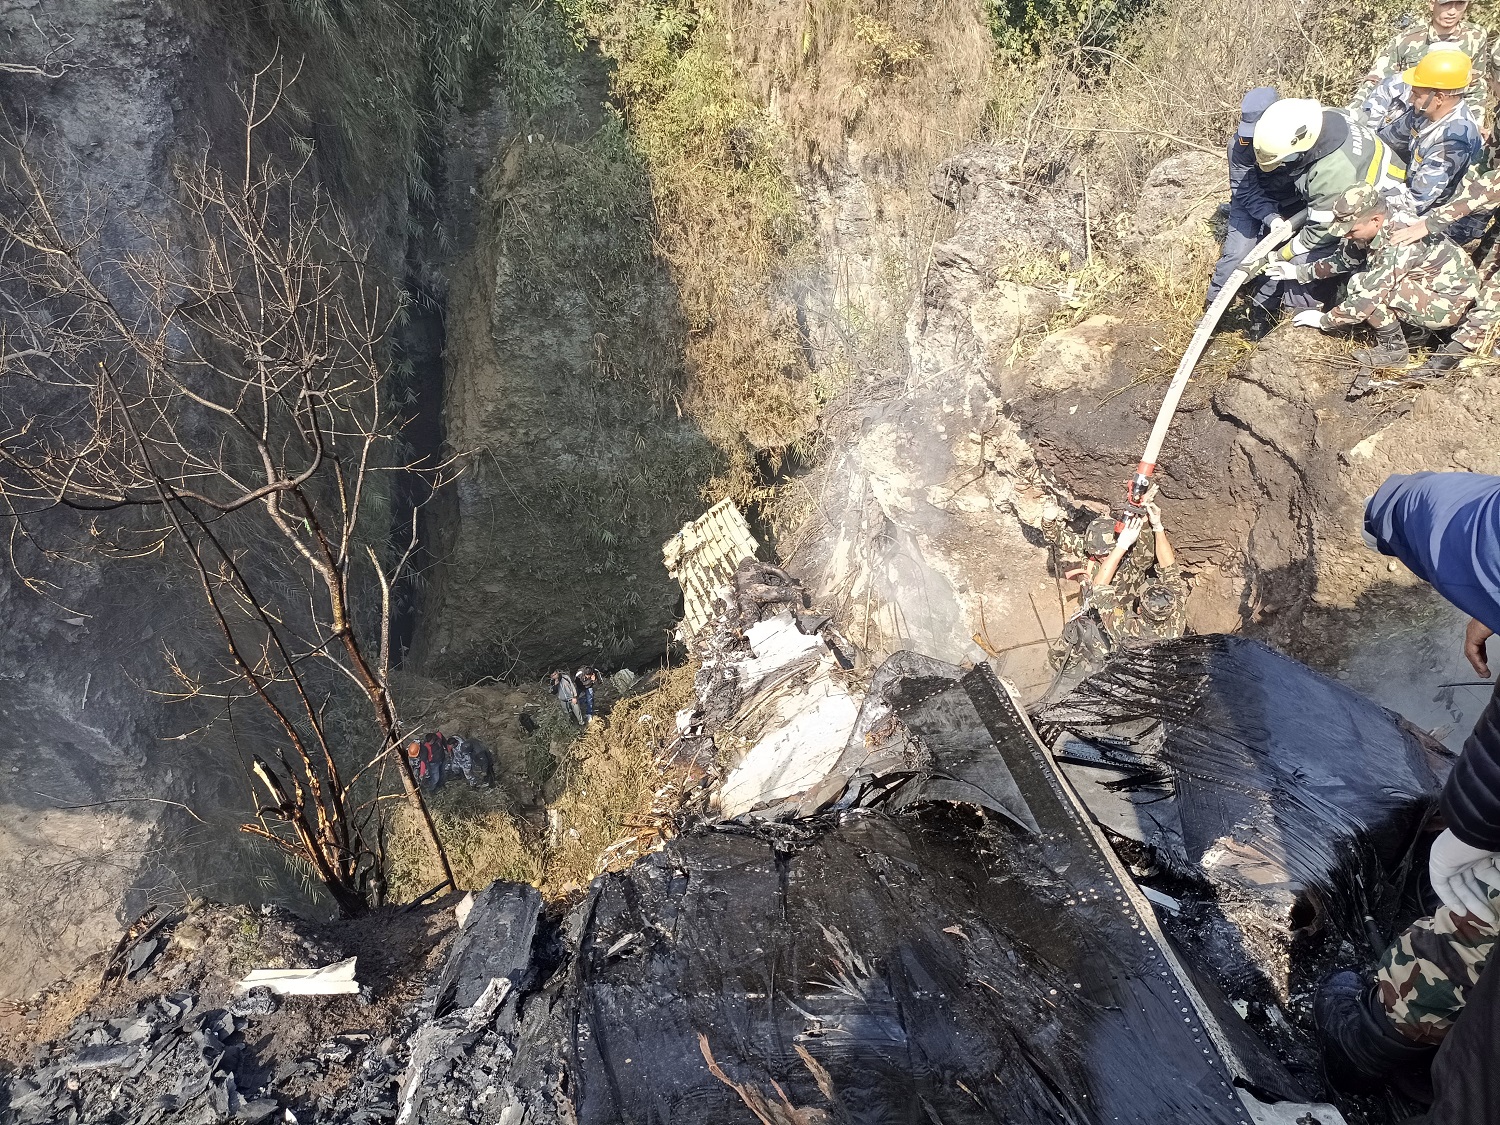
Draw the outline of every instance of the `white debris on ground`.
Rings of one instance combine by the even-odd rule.
[[[242,992],[257,988],[267,988],[280,995],[324,995],[359,994],[360,988],[355,976],[357,958],[351,957],[333,964],[316,968],[290,969],[272,968],[252,970],[236,987],[236,991]]]

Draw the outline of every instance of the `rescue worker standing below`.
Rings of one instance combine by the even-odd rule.
[[[1143,528],[1140,516],[1129,517],[1114,548],[1096,573],[1086,595],[1086,602],[1098,612],[1103,628],[1116,647],[1132,642],[1171,639],[1181,636],[1185,628],[1187,587],[1162,524],[1159,507],[1150,499],[1154,487],[1143,504],[1153,532],[1155,565],[1138,586],[1126,586],[1115,581],[1120,560]],[[1134,533],[1127,539],[1133,523]]]
[[[1275,88],[1267,86],[1250,90],[1241,102],[1239,126],[1228,142],[1228,163],[1231,194],[1225,236],[1205,299],[1205,307],[1210,306],[1251,249],[1278,225],[1286,222],[1284,215],[1299,210],[1301,205],[1286,169],[1264,174],[1257,166],[1252,141],[1255,125],[1267,108],[1280,98]],[[1262,281],[1249,296],[1250,325],[1246,335],[1252,342],[1262,339],[1274,325],[1273,305],[1277,289],[1276,281]]]
[[[1406,162],[1408,173],[1404,189],[1391,199],[1396,212],[1411,216],[1421,215],[1454,195],[1468,169],[1481,157],[1484,142],[1478,122],[1463,98],[1472,81],[1471,59],[1459,50],[1434,49],[1411,69],[1385,80],[1363,106],[1363,120]]]
[[[1040,532],[1065,557],[1087,560],[1084,567],[1067,571],[1066,576],[1082,585],[1082,607],[1074,622],[1093,611],[1097,614],[1106,652],[1086,652],[1081,655],[1098,657],[1128,642],[1166,639],[1182,635],[1185,624],[1187,587],[1162,524],[1153,487],[1141,503],[1148,516],[1128,516],[1117,536],[1113,516],[1104,515],[1092,520],[1083,536],[1067,527],[1062,509],[1050,501],[1043,511]],[[1064,637],[1071,647],[1092,648],[1074,626],[1075,644],[1065,628]],[[1147,518],[1155,534],[1149,540],[1139,538]]]
[[[1339,237],[1330,230],[1335,202],[1350,188],[1362,183],[1373,187],[1384,196],[1400,192],[1406,173],[1404,162],[1367,126],[1352,119],[1347,111],[1323,108],[1315,99],[1283,99],[1272,104],[1256,123],[1253,142],[1257,165],[1264,174],[1286,168],[1296,192],[1307,208],[1307,219],[1301,230],[1271,259],[1303,266],[1334,253]],[[1321,308],[1327,284],[1283,281],[1282,304],[1295,309]]]
[[[1371,96],[1382,81],[1414,67],[1434,48],[1458,49],[1474,61],[1475,76],[1464,96],[1476,122],[1483,128],[1487,124],[1486,109],[1492,77],[1493,64],[1490,37],[1487,30],[1465,20],[1469,0],[1433,0],[1428,21],[1399,33],[1387,43],[1357,87],[1350,108],[1358,110]]]
[[[1411,359],[1402,328],[1403,321],[1426,330],[1439,330],[1456,326],[1478,294],[1480,276],[1466,253],[1452,241],[1438,234],[1400,246],[1393,243],[1386,228],[1390,215],[1390,206],[1371,186],[1361,184],[1346,191],[1333,205],[1329,230],[1343,239],[1336,253],[1309,264],[1273,263],[1267,267],[1267,275],[1305,281],[1352,273],[1343,301],[1327,312],[1302,311],[1293,318],[1294,325],[1327,331],[1366,323],[1376,331],[1377,347],[1354,351],[1353,358],[1361,365],[1374,368],[1404,366]]]
[[[1475,1125],[1500,1121],[1500,1088],[1493,1082],[1493,1031],[1500,1012],[1494,1001],[1498,967],[1486,967],[1500,935],[1500,693],[1498,689],[1477,721],[1443,788],[1440,807],[1446,827],[1432,845],[1429,867],[1433,889],[1444,905],[1403,932],[1382,956],[1369,985],[1354,971],[1338,972],[1323,980],[1313,1004],[1329,1079],[1346,1092],[1373,1091],[1388,1083],[1417,1100],[1436,1099],[1426,1121],[1436,1125]],[[1380,553],[1394,556],[1471,617],[1465,636],[1464,652],[1479,676],[1489,677],[1486,643],[1500,625],[1500,477],[1454,472],[1391,476],[1366,503],[1363,536]],[[1464,1015],[1476,988],[1488,998],[1487,1006],[1475,1010],[1477,1034],[1468,1034]],[[1431,1065],[1431,1091],[1423,1091]]]

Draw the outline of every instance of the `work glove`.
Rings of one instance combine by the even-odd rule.
[[[1063,519],[1063,512],[1061,508],[1053,498],[1049,498],[1044,502],[1041,513],[1041,520],[1045,523],[1053,523]]]
[[[1266,221],[1267,236],[1275,235],[1279,241],[1290,238],[1294,229],[1289,220],[1277,214],[1272,214]]]
[[[1290,262],[1276,261],[1269,263],[1264,272],[1266,277],[1281,281],[1299,281],[1299,267]]]
[[[1296,313],[1292,320],[1292,324],[1297,327],[1306,327],[1324,329],[1324,313],[1318,310],[1304,310]]]
[[[1122,548],[1128,550],[1138,539],[1144,524],[1144,519],[1136,514],[1125,517],[1123,529],[1118,533],[1116,541],[1116,549]]]
[[[1500,869],[1497,865],[1497,853],[1473,847],[1462,842],[1449,830],[1445,830],[1433,842],[1428,869],[1434,890],[1444,904],[1459,913],[1467,913],[1493,926],[1500,918],[1491,902],[1488,887],[1492,886],[1500,890]]]

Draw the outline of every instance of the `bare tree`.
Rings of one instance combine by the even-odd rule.
[[[105,246],[107,208],[95,196],[68,189],[34,152],[39,140],[12,126],[0,146],[0,493],[17,530],[51,553],[138,553],[180,547],[226,646],[223,676],[171,659],[185,697],[257,700],[276,725],[275,747],[254,758],[252,769],[267,800],[243,828],[308,865],[345,912],[357,912],[380,895],[389,775],[393,772],[420,816],[447,880],[453,875],[433,821],[402,755],[406,736],[390,688],[392,586],[408,571],[416,544],[416,519],[394,547],[387,527],[364,528],[368,512],[386,509],[394,473],[445,471],[400,462],[394,422],[383,406],[385,342],[399,309],[384,293],[348,225],[302,166],[263,155],[262,137],[295,75],[274,61],[237,92],[244,114],[238,166],[228,172],[207,153],[175,171],[180,195],[170,224],[137,223],[136,236]],[[358,705],[366,745],[339,746],[330,715],[351,692]],[[40,537],[62,507],[82,513],[85,533],[61,546]]]

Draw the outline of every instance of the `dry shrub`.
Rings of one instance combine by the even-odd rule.
[[[675,712],[692,702],[695,665],[659,672],[650,689],[618,700],[609,715],[597,720],[570,743],[563,740],[568,727],[557,720],[555,705],[545,713],[537,741],[544,754],[549,747],[558,764],[549,790],[558,794],[547,806],[545,827],[516,813],[501,784],[490,790],[470,790],[460,778],[442,787],[429,802],[461,889],[478,890],[497,879],[535,884],[550,898],[565,895],[585,885],[601,871],[632,862],[666,832],[676,771],[658,757],[675,735]],[[387,851],[392,901],[410,900],[438,884],[442,876],[423,848],[419,824],[403,808],[395,814]]]
[[[994,46],[982,8],[971,0],[798,0],[753,0],[737,3],[721,0],[721,19],[730,26],[732,49],[757,100],[772,107],[806,164],[823,169],[840,164],[851,141],[854,152],[921,172],[923,179],[933,163],[959,147],[977,127],[989,97]]]
[[[1002,69],[991,117],[997,135],[1021,141],[1038,167],[1067,150],[1069,161],[1083,160],[1128,196],[1161,158],[1187,147],[1219,153],[1236,119],[1239,101],[1249,88],[1270,83],[1285,96],[1317,97],[1329,104],[1344,104],[1379,46],[1395,31],[1405,0],[1353,0],[1343,5],[1308,6],[1297,0],[1226,0],[1210,12],[1190,0],[1158,0],[1125,28],[1112,49],[1075,43],[1060,45],[1038,62],[1013,62]]]

